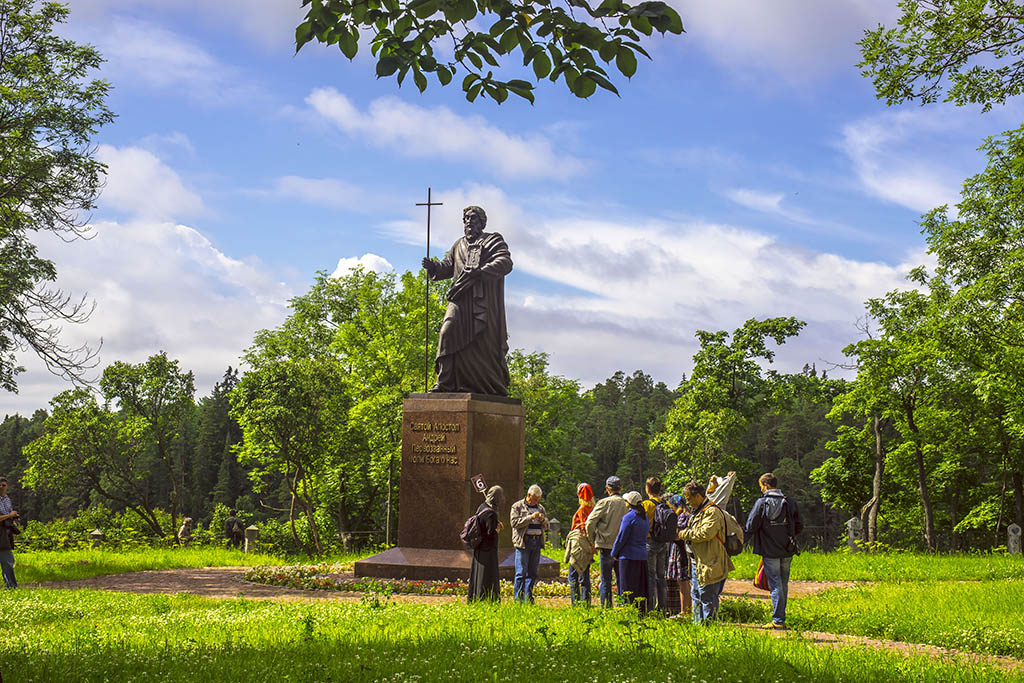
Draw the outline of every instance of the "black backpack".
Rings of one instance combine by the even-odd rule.
[[[663,542],[667,542],[676,541],[678,532],[677,529],[678,517],[677,513],[664,501],[659,501],[655,508],[651,530],[651,538],[656,541]]]
[[[477,549],[480,545],[482,541],[482,534],[477,514],[475,514],[467,519],[460,534],[460,538],[465,545],[471,549]]]
[[[773,509],[770,515],[767,503],[764,508],[764,517],[769,527],[785,527],[785,533],[787,540],[785,547],[786,552],[795,555],[800,554],[800,550],[795,537],[795,523],[789,511],[789,502],[788,498],[782,497],[777,509]]]

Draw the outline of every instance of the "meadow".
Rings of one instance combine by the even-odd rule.
[[[1022,678],[986,665],[863,649],[822,647],[796,637],[774,638],[771,634],[724,625],[702,628],[678,620],[640,619],[633,610],[560,609],[502,605],[351,603],[280,603],[246,600],[215,601],[194,596],[121,595],[102,592],[35,589],[6,595],[3,606],[6,633],[15,635],[0,640],[0,671],[7,681],[41,682],[114,681],[408,681],[668,681],[718,683],[726,681],[830,682],[849,681],[1002,681]]]
[[[715,683],[730,681],[963,681],[1024,680],[1024,668],[1008,670],[989,663],[852,647],[823,647],[793,632],[782,637],[729,623],[701,629],[680,619],[640,618],[633,611],[536,607],[471,605],[456,601],[399,602],[376,582],[366,582],[360,602],[278,603],[245,599],[215,600],[189,595],[143,595],[34,588],[3,594],[2,612],[9,638],[0,639],[0,675],[7,681],[384,681],[675,681]],[[794,631],[817,631],[947,647],[968,652],[1024,658],[1024,560],[1003,555],[954,555],[805,553],[793,560],[793,580],[860,582],[789,602],[789,622]],[[128,571],[210,566],[260,566],[270,568],[303,563],[309,559],[244,554],[218,548],[42,551],[17,554],[21,582],[77,579]],[[722,619],[758,624],[769,618],[766,602],[742,599],[724,602]],[[737,558],[734,579],[752,576],[757,557],[745,553]],[[346,568],[358,555],[323,558],[322,564]],[[548,549],[548,557],[560,558],[557,549]]]
[[[927,582],[876,583],[833,589],[814,595],[790,601],[787,610],[787,623],[791,629],[863,636],[883,640],[932,645],[976,653],[1007,656],[1024,660],[1024,580],[999,581],[982,582]],[[722,618],[735,622],[766,623],[770,618],[770,604],[747,598],[724,602]]]

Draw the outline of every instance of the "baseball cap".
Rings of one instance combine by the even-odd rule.
[[[640,504],[643,499],[640,493],[636,491],[631,491],[623,495],[624,500],[632,506],[636,506]]]

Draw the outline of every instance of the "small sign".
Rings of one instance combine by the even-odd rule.
[[[474,487],[478,492],[482,494],[486,492],[487,488],[486,482],[481,474],[471,477],[471,481]]]

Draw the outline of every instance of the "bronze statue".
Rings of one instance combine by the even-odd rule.
[[[447,298],[449,302],[441,327],[435,365],[438,380],[429,392],[465,392],[504,396],[508,394],[509,375],[506,360],[508,348],[504,298],[504,276],[511,272],[513,265],[507,244],[499,233],[485,233],[486,214],[481,207],[469,206],[464,209],[463,215],[465,236],[457,240],[442,260],[423,258],[422,264],[431,280],[453,279]]]

